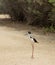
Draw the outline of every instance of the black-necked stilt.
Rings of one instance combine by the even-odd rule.
[[[32,58],[34,58],[34,43],[38,43],[38,42],[33,36],[32,38],[32,34],[29,30],[26,35],[28,35],[30,40],[32,40],[33,43],[31,44],[32,46]]]
[[[30,36],[29,37],[34,43],[38,43],[38,42],[33,36],[32,38],[32,33],[30,31],[26,34]]]

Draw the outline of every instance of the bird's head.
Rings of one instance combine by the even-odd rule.
[[[28,34],[31,34],[30,30],[29,32],[28,30]]]
[[[29,31],[24,35],[30,35],[32,33]]]

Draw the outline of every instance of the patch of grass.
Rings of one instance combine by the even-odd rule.
[[[49,2],[55,2],[55,0],[49,0]]]
[[[44,33],[49,33],[47,32],[54,33],[55,33],[55,29],[52,25],[49,27],[44,27],[43,30],[44,28]]]

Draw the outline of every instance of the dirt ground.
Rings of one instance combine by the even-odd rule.
[[[55,65],[55,34],[53,33],[52,35],[51,33],[49,34],[50,35],[42,34],[38,28],[36,29],[35,27],[31,28],[30,26],[26,26],[26,28],[24,25],[18,24],[13,25],[15,24],[10,25],[12,24],[5,25],[1,25],[0,23],[0,65]],[[39,44],[35,44],[35,46],[34,59],[31,59],[31,48],[32,50],[31,45],[32,41],[27,38],[29,37],[25,36],[25,34],[27,31],[31,31],[34,37],[38,40]]]

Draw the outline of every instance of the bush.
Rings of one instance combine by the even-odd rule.
[[[46,27],[46,29],[44,26],[44,30],[45,34],[47,32],[55,32],[55,29],[52,24],[50,27]]]

